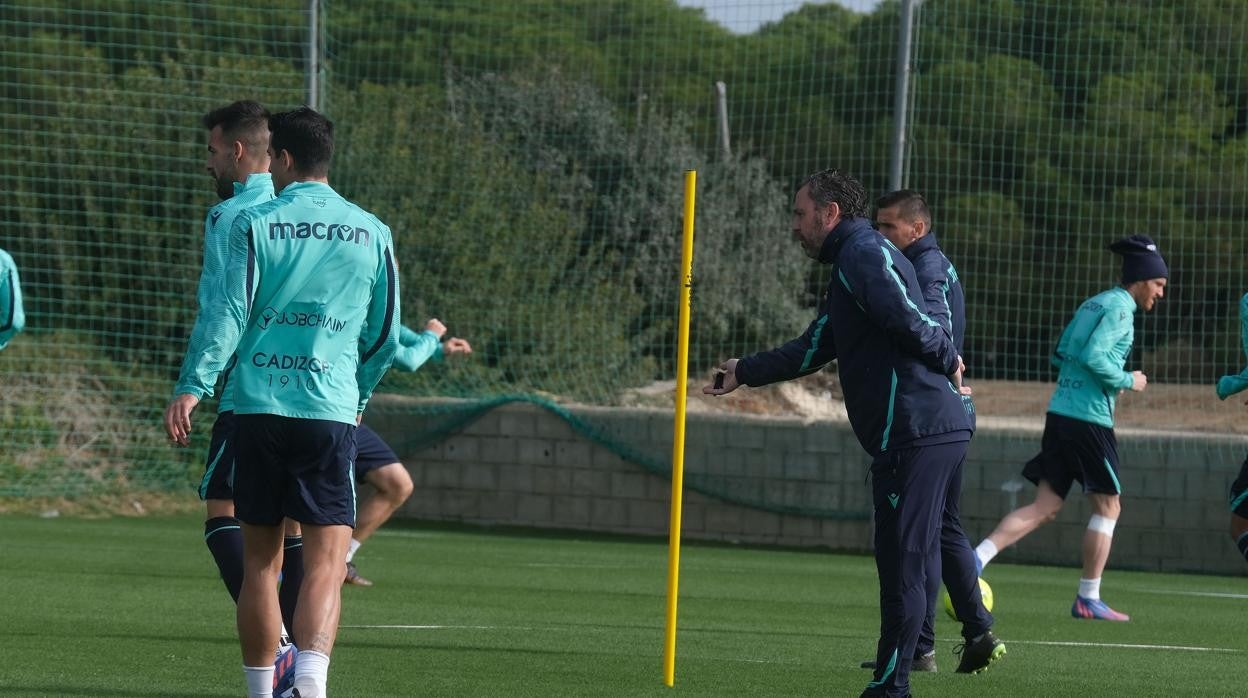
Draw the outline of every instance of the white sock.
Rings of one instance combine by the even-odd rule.
[[[975,553],[980,561],[982,567],[986,567],[993,558],[997,555],[999,551],[997,547],[991,540],[986,538],[975,548]]]
[[[252,667],[244,665],[244,672],[247,684],[248,698],[272,698],[272,693],[274,678],[274,668],[271,664],[265,667]]]
[[[1079,589],[1078,594],[1086,599],[1096,600],[1100,599],[1099,591],[1101,582],[1101,578],[1093,579],[1085,579],[1081,578],[1079,584]]]
[[[296,659],[295,668],[294,687],[298,689],[302,698],[322,698],[326,695],[327,677],[330,657],[322,653],[310,650],[300,652]]]
[[[349,545],[346,557],[346,562],[351,562],[356,551],[361,547],[362,543],[352,538],[349,543]]]

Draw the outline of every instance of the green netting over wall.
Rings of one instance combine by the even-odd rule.
[[[379,215],[393,229],[403,280],[404,323],[416,329],[434,315],[475,346],[472,357],[387,376],[381,391],[462,400],[432,404],[413,442],[434,442],[485,409],[515,396],[550,406],[623,404],[674,372],[682,172],[699,170],[691,371],[700,377],[721,360],[771,346],[803,330],[826,278],[789,239],[788,202],[803,175],[832,165],[856,174],[875,195],[888,190],[900,7],[887,1],[866,15],[829,4],[809,5],[741,34],[669,0],[527,0],[523,2],[335,0],[320,3],[318,36],[310,36],[307,0],[235,2],[11,0],[0,5],[0,247],[12,254],[22,274],[28,330],[0,354],[0,497],[51,497],[145,490],[190,492],[200,475],[213,404],[200,408],[196,448],[177,452],[165,444],[159,422],[193,321],[204,212],[215,199],[204,165],[200,114],[238,98],[256,98],[277,111],[304,103],[309,72],[319,77],[319,104],[338,125],[338,150],[330,180],[339,191]],[[1248,204],[1248,9],[1242,2],[1168,2],[927,0],[915,16],[904,182],[929,196],[939,238],[961,271],[968,295],[967,361],[982,400],[980,418],[1042,415],[1052,347],[1078,301],[1115,283],[1115,260],[1103,247],[1119,236],[1144,231],[1159,241],[1172,269],[1171,289],[1157,312],[1141,319],[1129,368],[1146,370],[1157,389],[1122,401],[1124,423],[1151,429],[1238,429],[1238,407],[1214,401],[1211,381],[1242,366],[1235,302],[1247,287],[1243,221]],[[652,470],[665,471],[670,453],[642,452],[602,424],[582,418],[577,427]],[[721,139],[714,83],[725,83],[729,143]],[[740,1],[739,16],[769,17],[778,3]],[[692,477],[714,490],[713,462]],[[844,515],[830,506],[807,513]]]

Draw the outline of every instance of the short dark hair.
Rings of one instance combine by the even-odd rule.
[[[334,149],[333,124],[329,119],[307,106],[273,115],[269,118],[270,144],[275,155],[284,150],[290,153],[294,162],[294,170],[299,173],[312,176],[325,176],[328,172]]]
[[[834,202],[838,204],[843,217],[866,217],[867,197],[864,187],[858,180],[836,169],[826,169],[807,177],[802,186],[808,187],[810,197],[818,207],[823,208]]]
[[[267,148],[270,112],[259,103],[252,100],[240,100],[206,113],[201,120],[204,129],[210,131],[219,126],[224,136],[231,141],[240,141],[253,150]]]
[[[875,201],[876,211],[887,208],[897,207],[901,218],[908,222],[912,222],[918,219],[922,220],[930,230],[931,223],[931,212],[923,196],[917,191],[906,189],[902,189],[885,194]]]

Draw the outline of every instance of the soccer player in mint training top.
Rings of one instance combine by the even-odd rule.
[[[1229,499],[1230,517],[1230,535],[1242,555],[1248,560],[1248,458],[1245,459],[1238,476],[1231,487]],[[1223,400],[1248,388],[1248,366],[1238,374],[1221,376],[1216,385],[1216,392],[1219,399]],[[1239,310],[1241,325],[1241,339],[1245,354],[1248,355],[1248,294],[1244,294],[1239,303]]]
[[[371,586],[373,582],[362,576],[353,561],[354,555],[364,543],[410,496],[414,487],[409,473],[396,454],[379,435],[365,424],[361,424],[357,432],[357,458],[355,464],[356,483],[369,483],[377,492],[360,504],[355,528],[347,551],[345,584]],[[444,356],[472,352],[470,344],[464,339],[453,337],[443,340],[447,327],[438,318],[428,320],[423,331],[417,332],[400,325],[400,345],[394,357],[393,366],[414,372],[431,359],[438,361]]]
[[[1048,408],[1040,453],[1023,467],[1023,475],[1037,486],[1035,501],[1008,514],[975,550],[981,563],[985,567],[997,553],[1057,516],[1074,481],[1080,481],[1093,509],[1082,542],[1082,575],[1071,612],[1075,618],[1126,621],[1130,617],[1109,607],[1100,597],[1101,578],[1110,552],[1113,533],[1121,511],[1118,450],[1113,429],[1116,400],[1122,390],[1143,391],[1149,382],[1143,372],[1123,370],[1134,339],[1134,317],[1136,310],[1151,311],[1165,292],[1169,271],[1154,242],[1144,235],[1134,235],[1111,244],[1109,249],[1123,257],[1121,285],[1084,300],[1065,329],[1051,360],[1059,370],[1057,386]]]
[[[294,694],[304,698],[325,696],[329,662],[338,626],[346,549],[356,519],[353,465],[356,453],[355,429],[376,384],[388,368],[397,347],[400,316],[397,277],[390,230],[374,216],[344,199],[327,184],[333,150],[333,124],[317,112],[303,108],[270,117],[270,166],[277,198],[240,213],[229,234],[227,269],[214,300],[205,309],[207,328],[191,382],[178,388],[169,437],[185,444],[193,407],[211,391],[217,375],[237,353],[233,371],[235,426],[235,506],[244,536],[244,578],[238,606],[238,627],[249,697],[271,696],[273,679],[272,657],[278,645],[281,623],[276,590],[283,545],[282,517],[297,519],[303,528],[305,575],[300,591],[293,630],[300,651],[295,665]]]
[[[18,272],[12,257],[4,250],[0,248],[0,349],[5,348],[15,335],[23,330],[25,325],[25,316],[23,306]]]
[[[205,217],[203,259],[197,294],[199,309],[176,387],[205,379],[190,375],[199,365],[194,351],[204,348],[208,329],[204,310],[214,301],[226,267],[228,233],[240,211],[275,198],[269,167],[269,111],[255,101],[241,100],[206,113],[201,122],[207,134],[207,157],[205,167],[222,202],[211,207]],[[231,372],[227,368],[219,398],[218,416],[213,426],[203,477],[197,493],[206,504],[205,542],[216,563],[222,580],[236,604],[243,580],[243,543],[240,523],[235,517],[232,485],[234,474],[234,417]],[[284,624],[289,630],[302,574],[301,542],[296,523],[288,532],[280,593]],[[291,649],[285,642],[277,659],[279,682],[293,678],[293,656],[285,656]]]

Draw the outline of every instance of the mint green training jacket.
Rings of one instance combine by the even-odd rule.
[[[443,357],[443,351],[441,342],[435,334],[428,330],[415,331],[405,326],[400,325],[399,345],[393,361],[393,365],[408,371],[415,371],[429,359],[440,361]]]
[[[0,248],[0,349],[4,348],[15,335],[23,330],[25,325],[25,319],[18,271],[12,257],[4,250]]]
[[[1125,289],[1116,287],[1089,298],[1080,306],[1062,334],[1051,361],[1059,370],[1057,386],[1047,411],[1113,429],[1117,394],[1120,390],[1132,388],[1134,380],[1132,375],[1124,370],[1125,361],[1133,345],[1135,301]]]
[[[203,260],[197,293],[197,300],[200,309],[193,327],[187,353],[184,358],[177,385],[185,385],[191,378],[188,374],[197,363],[189,348],[204,345],[207,328],[203,311],[213,301],[216,288],[222,281],[228,254],[228,235],[238,213],[247,208],[274,198],[272,179],[270,173],[253,173],[242,183],[234,182],[234,195],[209,209],[204,222],[204,243]],[[228,372],[219,397],[219,413],[233,410],[232,392]]]
[[[397,347],[400,316],[397,274],[390,230],[373,215],[344,199],[325,183],[297,182],[287,185],[275,199],[240,212],[230,232],[227,268],[213,298],[204,309],[207,328],[201,344],[190,347],[195,363],[185,383],[180,381],[174,392],[210,396],[215,379],[232,355],[238,354],[232,368],[234,410],[238,415],[259,413],[353,424],[392,360]]]
[[[1225,375],[1220,377],[1216,384],[1215,389],[1219,399],[1225,399],[1248,388],[1248,367],[1244,367],[1238,374]],[[1239,300],[1239,314],[1241,326],[1241,342],[1245,355],[1248,356],[1248,293]]]

